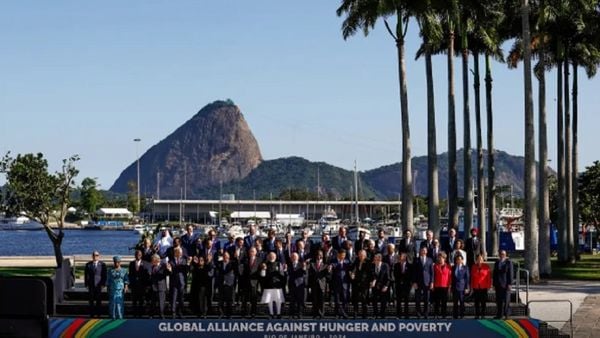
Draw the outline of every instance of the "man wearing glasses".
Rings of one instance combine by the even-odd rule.
[[[85,285],[88,289],[88,296],[90,308],[90,317],[100,317],[101,313],[101,294],[102,288],[106,285],[107,275],[107,271],[106,264],[100,260],[100,255],[98,251],[94,251],[92,255],[92,260],[86,264],[84,276]]]

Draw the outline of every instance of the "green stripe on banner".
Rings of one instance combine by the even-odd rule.
[[[504,336],[505,337],[509,337],[518,338],[518,336],[514,331],[512,328],[506,326],[506,325],[503,321],[497,320],[478,320],[479,323],[492,330]]]
[[[94,332],[90,333],[90,337],[100,337],[105,333],[109,331],[113,330],[122,325],[127,320],[121,319],[117,320],[115,320],[107,321],[106,325],[104,325],[101,327],[97,329],[95,328]]]

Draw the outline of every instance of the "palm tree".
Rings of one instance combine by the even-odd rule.
[[[481,119],[480,78],[479,55],[484,53],[486,57],[486,96],[489,102],[488,111],[491,116],[491,71],[489,63],[489,57],[493,56],[497,61],[503,61],[500,39],[498,31],[503,19],[503,14],[500,2],[492,0],[479,2],[480,6],[475,7],[476,10],[473,16],[475,25],[472,33],[468,35],[470,49],[473,53],[474,65],[473,75],[474,75],[475,108],[476,114],[477,162],[477,193],[478,222],[480,229],[480,234],[483,248],[485,254],[487,251],[487,230],[485,213],[486,203],[482,134]],[[490,209],[493,213],[494,208]],[[490,121],[493,118],[489,116]]]
[[[539,280],[538,245],[538,232],[536,202],[536,183],[535,160],[535,138],[533,111],[533,105],[531,69],[531,55],[529,17],[530,9],[528,0],[522,0],[522,10],[521,14],[522,22],[522,37],[524,53],[524,79],[525,101],[525,174],[525,224],[527,224],[526,240],[525,265],[528,270],[533,281]]]
[[[342,32],[344,40],[353,35],[360,29],[367,35],[373,28],[378,19],[383,18],[386,28],[397,46],[400,103],[401,109],[402,131],[402,222],[404,228],[414,233],[412,178],[411,153],[409,118],[405,52],[405,37],[409,19],[411,15],[411,7],[414,1],[406,0],[391,1],[379,0],[343,0],[341,5],[336,12],[338,16],[347,15],[342,24]],[[396,16],[397,21],[395,31],[391,29],[386,19],[391,16]]]
[[[443,38],[443,34],[440,21],[432,5],[431,1],[424,1],[421,6],[417,11],[417,21],[419,25],[423,43],[420,49],[417,53],[417,58],[424,53],[425,59],[427,87],[427,103],[428,157],[428,222],[429,227],[434,233],[436,237],[439,237],[440,228],[439,215],[438,167],[437,160],[436,133],[433,74],[432,55],[434,45],[439,45]]]
[[[454,84],[454,46],[456,34],[456,26],[458,22],[458,0],[452,0],[446,11],[447,41],[447,66],[448,88],[448,199],[449,215],[448,213],[449,228],[458,228],[458,186],[456,129],[456,116]]]
[[[470,116],[469,97],[469,63],[468,34],[472,24],[470,15],[471,8],[464,0],[460,7],[460,26],[461,44],[462,66],[463,98],[463,156],[464,168],[463,177],[464,209],[464,214],[463,218],[465,234],[469,233],[473,225],[473,191],[472,168],[471,160],[472,160]]]

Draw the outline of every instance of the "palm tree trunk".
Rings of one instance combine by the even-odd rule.
[[[549,216],[549,194],[547,180],[549,172],[548,167],[547,123],[546,110],[546,93],[545,72],[543,69],[538,72],[538,77],[539,121],[539,153],[538,174],[539,178],[538,193],[539,197],[538,201],[540,233],[541,239],[539,242],[540,276],[549,276],[551,273],[550,231]]]
[[[436,142],[436,130],[435,113],[434,92],[433,77],[432,58],[428,46],[425,55],[427,87],[428,131],[428,215],[429,227],[434,233],[437,239],[439,236],[440,229],[439,214],[439,202],[438,179],[437,149]]]
[[[574,253],[577,233],[574,232],[572,219],[572,195],[571,176],[572,172],[571,153],[571,124],[569,82],[569,71],[568,60],[565,60],[563,68],[564,74],[564,101],[565,107],[564,111],[565,117],[564,123],[565,123],[565,190],[565,213],[568,241],[568,256],[569,262],[574,263],[575,261]]]
[[[579,230],[579,211],[578,204],[579,200],[578,191],[578,105],[577,101],[578,95],[578,77],[577,73],[578,67],[577,63],[573,63],[573,75],[572,96],[573,94],[572,103],[573,110],[572,121],[572,152],[571,156],[572,168],[571,166],[572,173],[571,180],[572,194],[571,198],[572,208],[572,216],[573,228],[576,238],[578,238]],[[579,255],[578,250],[579,248],[578,241],[575,242],[574,253],[576,259]]]
[[[477,190],[478,226],[480,231],[481,245],[483,249],[484,257],[487,255],[487,228],[485,218],[485,186],[483,152],[483,147],[481,121],[480,90],[479,53],[475,52],[473,55],[474,61],[474,81],[476,121],[477,147],[477,175],[478,181]]]
[[[493,134],[493,116],[492,93],[492,83],[491,68],[490,55],[486,53],[485,61],[486,65],[486,73],[485,77],[486,87],[486,102],[487,126],[488,178],[488,213],[489,227],[491,234],[491,252],[495,255],[499,252],[499,244],[498,231],[496,219],[495,186],[495,164]]]
[[[564,106],[563,101],[563,73],[562,69],[563,65],[560,60],[557,65],[557,150],[558,154],[557,158],[558,182],[557,200],[558,208],[558,218],[556,223],[559,230],[558,235],[559,248],[558,257],[561,262],[566,262],[568,259],[568,232],[567,225],[565,221],[566,214],[565,205],[565,176],[564,127],[564,117],[563,110]]]
[[[524,176],[525,190],[525,209],[526,241],[525,266],[529,270],[531,279],[535,282],[539,280],[538,243],[539,239],[537,219],[536,200],[536,179],[535,156],[535,135],[533,105],[531,61],[531,52],[529,20],[529,13],[530,9],[528,0],[522,0],[522,6],[521,10],[524,47],[524,61],[525,121],[525,172]]]
[[[455,37],[453,28],[451,26],[449,35],[447,57],[448,95],[448,200],[449,212],[448,216],[449,228],[457,228],[458,224],[458,182],[456,145],[456,122],[454,82],[454,43]]]
[[[405,50],[403,26],[403,14],[401,9],[398,9],[396,31],[397,40],[396,42],[398,55],[401,110],[402,136],[402,160],[403,164],[402,171],[402,219],[404,230],[409,230],[414,234],[413,203],[412,178],[411,153],[409,118],[406,70]]]
[[[469,84],[468,75],[469,77],[468,53],[466,37],[462,37],[462,60],[463,94],[463,117],[464,129],[463,138],[464,142],[463,159],[464,171],[463,175],[464,199],[464,216],[463,220],[464,224],[465,238],[467,238],[473,225],[473,192],[472,159],[470,118],[469,99]]]

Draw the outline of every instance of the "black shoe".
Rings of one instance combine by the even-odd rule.
[[[282,317],[280,313],[278,316],[277,314],[277,319],[282,319]]]

